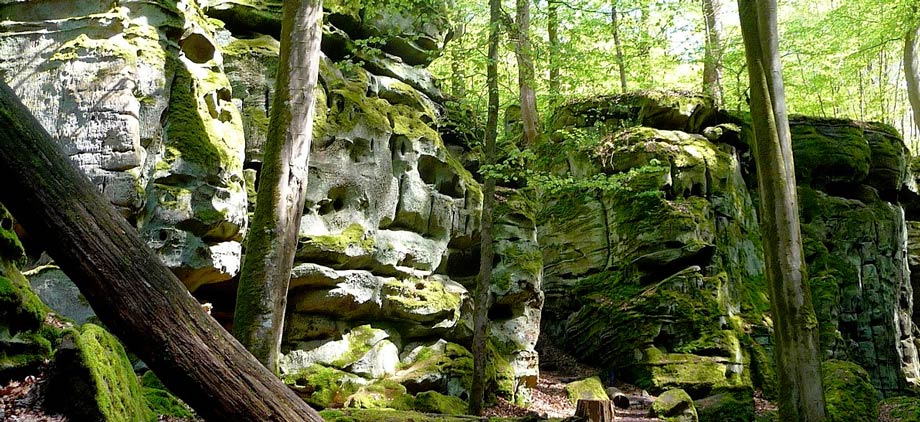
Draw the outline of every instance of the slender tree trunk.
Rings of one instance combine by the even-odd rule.
[[[315,92],[318,76],[322,15],[322,0],[284,1],[279,65],[261,174],[257,202],[240,277],[234,322],[235,335],[271,372],[276,372],[290,277],[296,247],[306,188],[315,103]]]
[[[786,108],[784,81],[782,75],[782,67],[779,54],[776,5],[776,0],[755,0],[756,6],[755,14],[759,25],[755,27],[758,31],[759,41],[761,48],[761,57],[774,117],[786,174],[790,176],[792,181],[792,195],[795,196],[794,171],[790,129],[788,123],[788,114]]]
[[[6,84],[0,81],[0,180],[4,181],[0,199],[30,234],[43,241],[51,257],[77,285],[102,322],[155,371],[167,387],[209,421],[322,421],[318,414],[266,369],[214,320],[207,315],[186,288],[146,245],[127,222],[64,154]]]
[[[483,206],[481,222],[481,243],[480,268],[474,304],[474,328],[472,350],[474,360],[470,404],[471,414],[480,415],[483,408],[486,378],[485,371],[487,364],[487,352],[486,347],[492,266],[494,256],[492,226],[495,180],[487,174],[484,176],[483,197]],[[501,20],[501,0],[490,0],[490,25],[487,67],[488,111],[483,161],[486,166],[494,164],[498,122],[499,100],[497,64],[498,59],[499,27]]]
[[[548,0],[548,10],[547,27],[549,47],[549,82],[548,82],[551,99],[551,108],[555,108],[561,95],[560,91],[559,70],[559,61],[560,45],[558,35],[559,22],[558,17],[558,4],[556,0]]]
[[[533,86],[535,73],[530,38],[530,0],[516,0],[516,56],[518,67],[519,95],[524,136],[524,145],[528,146],[534,143],[538,135],[538,115],[535,90]]]
[[[703,10],[705,23],[706,37],[703,82],[704,93],[711,97],[715,106],[720,109],[723,105],[722,78],[723,70],[721,36],[721,27],[718,21],[718,17],[721,7],[721,0],[703,0]]]
[[[621,89],[622,92],[627,92],[627,78],[622,46],[620,38],[619,24],[616,0],[611,1],[611,23],[613,32],[614,42],[616,53],[616,59],[619,73]]]
[[[766,274],[769,282],[776,349],[775,355],[779,380],[779,420],[794,422],[802,421],[813,422],[826,420],[819,356],[818,326],[806,281],[807,277],[803,256],[794,177],[789,133],[782,90],[781,69],[779,65],[775,19],[775,0],[738,0],[751,88],[751,110],[755,136],[754,148],[761,202],[760,221],[765,253]]]
[[[917,52],[920,50],[920,25],[907,32],[905,39],[903,64],[907,85],[908,99],[911,106],[914,124],[918,131],[920,131],[920,53]]]
[[[456,99],[462,99],[466,97],[466,85],[462,55],[466,53],[463,44],[466,33],[466,23],[462,22],[463,16],[462,11],[456,12],[456,25],[454,38],[451,42],[452,46],[449,51],[451,62],[451,95]]]

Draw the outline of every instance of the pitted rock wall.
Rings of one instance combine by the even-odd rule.
[[[432,389],[466,398],[472,360],[464,345],[471,341],[472,307],[469,290],[477,271],[482,194],[477,181],[461,164],[439,133],[444,98],[425,66],[440,52],[448,32],[441,2],[420,1],[412,11],[399,2],[327,2],[318,102],[307,194],[293,272],[283,344],[283,376],[316,406],[386,406],[406,395]],[[0,7],[0,52],[11,59],[0,62],[0,72],[70,156],[138,229],[146,242],[192,291],[215,301],[214,316],[229,323],[248,219],[254,204],[278,58],[281,1],[200,1],[158,2],[130,0],[111,2],[4,2]],[[491,391],[524,401],[538,374],[535,344],[539,333],[542,269],[533,214],[527,199],[508,191],[496,216],[497,279],[494,294]],[[64,275],[50,267],[38,273],[32,283],[46,291],[68,283]],[[370,38],[384,41],[370,50],[360,46]]]
[[[540,202],[539,232],[544,247],[546,304],[542,328],[564,347],[586,361],[609,367],[618,376],[656,391],[678,386],[701,398],[717,387],[755,385],[769,391],[772,374],[769,306],[756,207],[756,181],[749,149],[750,125],[741,118],[717,114],[704,99],[681,93],[636,93],[565,104],[554,119],[556,134],[546,145],[546,170],[581,181],[580,190],[549,192]],[[806,256],[825,358],[847,359],[866,368],[876,389],[889,396],[910,390],[917,382],[918,363],[904,211],[898,201],[912,190],[907,151],[896,132],[882,125],[838,120],[793,118],[792,129]]]

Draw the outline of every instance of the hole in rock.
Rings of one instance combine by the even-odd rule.
[[[433,185],[438,192],[445,195],[456,198],[463,198],[464,196],[459,176],[446,164],[434,157],[426,155],[419,157],[418,166],[418,171],[422,179],[426,184]]]
[[[514,314],[511,306],[506,304],[495,304],[489,309],[488,316],[489,320],[494,321],[508,320],[514,317]]]
[[[188,59],[196,63],[201,64],[205,63],[213,59],[216,52],[216,49],[209,39],[202,34],[198,33],[192,33],[180,41],[180,46],[182,51]]]

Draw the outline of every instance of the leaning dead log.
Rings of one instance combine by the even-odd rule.
[[[579,399],[577,402],[575,416],[584,418],[589,422],[613,422],[615,419],[614,409],[610,400],[591,400]]]
[[[43,240],[55,261],[78,286],[103,323],[154,370],[166,386],[208,420],[239,421],[322,421],[321,417],[254,358],[214,320],[207,315],[183,285],[143,242],[135,231],[61,151],[6,83],[0,83],[0,199],[29,233]]]

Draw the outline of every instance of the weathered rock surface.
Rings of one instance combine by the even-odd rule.
[[[4,206],[0,205],[0,383],[4,383],[9,379],[30,373],[38,368],[47,359],[51,357],[53,335],[42,328],[48,310],[30,289],[28,280],[21,274],[18,268],[25,255],[21,244],[13,230],[12,218]]]
[[[222,70],[222,59],[213,42],[213,28],[192,1],[164,4],[143,1],[99,2],[56,2],[0,4],[0,51],[7,59],[0,63],[0,72],[51,135],[129,220],[136,221],[148,243],[192,290],[203,284],[227,280],[239,272],[240,242],[246,223],[246,199],[242,173],[244,143],[239,112],[230,101],[230,84]]]
[[[75,420],[98,421],[153,421],[158,419],[148,406],[139,381],[135,374],[122,346],[114,336],[102,328],[92,324],[85,324],[79,331],[71,329],[64,333],[49,376],[46,393],[48,397],[67,398],[66,400],[49,400],[47,404],[53,412],[62,413]]]
[[[576,189],[556,189],[539,200],[539,232],[544,253],[546,302],[542,328],[563,347],[592,363],[611,367],[617,374],[655,392],[682,387],[694,398],[705,398],[713,389],[757,385],[771,392],[769,309],[757,215],[754,172],[746,141],[751,135],[745,121],[706,110],[706,101],[667,99],[660,92],[643,101],[641,93],[566,104],[553,119],[555,136],[542,147],[547,171],[572,178]],[[792,128],[806,254],[825,356],[853,361],[867,369],[874,387],[889,396],[907,390],[918,381],[917,351],[914,344],[913,293],[908,269],[907,228],[904,211],[897,200],[915,190],[908,167],[908,153],[896,132],[882,125],[836,120],[794,118]]]
[[[411,10],[395,2],[326,2],[327,15],[309,180],[291,289],[284,341],[284,373],[295,387],[309,381],[329,386],[304,385],[303,395],[317,405],[379,406],[393,404],[407,393],[379,379],[401,378],[414,394],[430,388],[464,398],[469,386],[470,355],[462,345],[470,343],[472,306],[468,289],[476,278],[482,193],[476,180],[452,152],[465,146],[446,145],[438,130],[444,117],[443,96],[430,73],[422,67],[435,58],[449,34],[443,2],[423,1]],[[192,292],[215,302],[215,317],[225,318],[232,309],[233,280],[239,272],[248,217],[253,208],[277,65],[281,1],[184,0],[170,4],[130,0],[113,2],[6,2],[0,6],[0,52],[11,59],[0,62],[0,71],[52,135],[132,223]],[[508,190],[496,215],[497,281],[493,290],[492,391],[524,400],[538,373],[536,346],[542,303],[542,261],[530,199]],[[61,272],[37,271],[32,282],[80,321],[90,316]],[[336,389],[330,379],[348,380],[354,388]],[[411,354],[419,347],[441,358]]]

